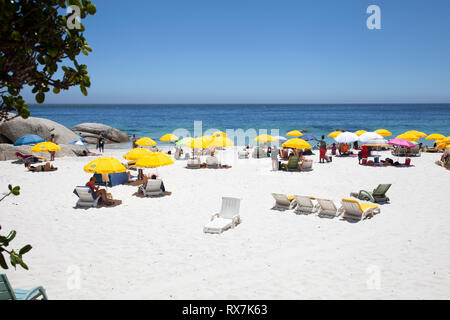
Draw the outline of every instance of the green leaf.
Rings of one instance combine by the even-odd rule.
[[[21,250],[20,248],[19,254],[23,255],[24,254],[28,252],[32,249],[32,246],[28,244],[29,245],[24,246]]]
[[[12,230],[7,237],[7,240],[10,242],[14,239],[16,235],[16,231],[14,230]]]
[[[80,86],[80,89],[84,96],[87,96],[88,94],[86,88],[84,86]]]
[[[8,266],[4,257],[1,251],[0,253],[0,266],[4,269],[8,269]]]
[[[53,88],[53,93],[58,94],[60,91],[60,89],[56,87]]]
[[[88,14],[93,15],[95,15],[96,11],[96,8],[94,4],[89,4],[86,8],[86,9],[88,13]]]
[[[41,92],[39,92],[36,96],[35,98],[38,103],[43,103],[45,99],[45,94]]]
[[[17,31],[13,31],[11,34],[11,39],[16,41],[20,41],[21,37],[19,32]]]

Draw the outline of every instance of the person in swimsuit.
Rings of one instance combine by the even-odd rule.
[[[107,196],[106,189],[101,189],[97,186],[95,185],[96,179],[95,177],[91,177],[89,181],[89,182],[86,183],[86,186],[89,187],[96,199],[99,195],[100,196],[102,201],[106,204],[113,204],[114,202],[107,198]]]
[[[26,163],[25,166],[29,171],[36,172],[52,171],[56,171],[57,169],[57,168],[52,166],[48,161],[45,165],[32,166],[30,163]]]

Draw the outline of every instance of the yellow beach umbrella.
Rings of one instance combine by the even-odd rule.
[[[385,129],[380,129],[373,131],[379,134],[384,137],[387,137],[392,135],[393,134],[389,131]]]
[[[188,147],[196,149],[206,149],[211,142],[212,140],[212,138],[208,136],[202,136],[204,137],[196,138],[195,138],[189,141],[186,145]]]
[[[218,136],[222,137],[226,137],[227,136],[225,132],[219,131],[217,131],[213,133],[212,136],[214,137],[218,137]]]
[[[132,149],[123,155],[123,158],[127,160],[137,160],[145,156],[154,153],[148,149],[144,148],[135,148],[133,149]]]
[[[171,142],[178,141],[179,138],[176,135],[172,134],[165,134],[167,135],[163,135],[160,139],[160,141]]]
[[[258,142],[264,142],[266,143],[271,142],[276,142],[277,140],[277,139],[270,135],[266,134],[262,134],[253,139]]]
[[[51,152],[61,150],[61,147],[51,142],[42,142],[37,144],[31,148],[30,149],[31,152],[47,152],[45,151]]]
[[[298,130],[294,130],[289,132],[285,135],[287,136],[289,136],[298,137],[303,136],[303,134]]]
[[[215,137],[208,145],[208,148],[215,147],[221,147],[234,146],[234,142],[228,138],[220,136],[219,137]]]
[[[431,134],[426,137],[426,140],[440,140],[445,138],[445,136],[441,134],[435,133]]]
[[[118,173],[125,172],[126,168],[124,167],[120,161],[113,157],[105,157],[101,158],[98,158],[94,160],[93,160],[84,166],[84,171],[90,173],[96,173],[101,174],[106,173],[104,174],[111,173]]]
[[[396,139],[404,139],[410,141],[416,141],[420,139],[418,136],[411,134],[404,133],[402,134],[397,136]]]
[[[293,138],[283,143],[282,146],[284,147],[296,149],[310,149],[312,148],[310,144],[306,141],[302,139],[298,138]]]
[[[343,132],[340,131],[335,131],[331,132],[328,136],[329,137],[335,138]]]
[[[170,157],[163,153],[159,152],[152,152],[152,153],[143,157],[138,160],[134,166],[136,167],[147,168],[152,168],[169,165],[174,163],[174,162]]]
[[[354,132],[357,136],[361,136],[362,134],[368,132],[364,130],[359,130],[355,132]]]
[[[136,144],[140,146],[153,146],[157,144],[155,141],[150,138],[146,137],[143,137],[136,141]]]
[[[418,136],[419,138],[423,138],[427,136],[427,134],[426,133],[415,130],[411,130],[404,133],[411,134]]]

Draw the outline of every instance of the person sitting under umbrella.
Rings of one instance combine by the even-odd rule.
[[[88,186],[92,192],[96,199],[99,195],[100,196],[102,201],[107,205],[114,204],[114,201],[111,201],[107,196],[106,189],[100,189],[100,187],[95,185],[96,179],[94,176],[90,178],[89,182],[86,183],[86,186]]]

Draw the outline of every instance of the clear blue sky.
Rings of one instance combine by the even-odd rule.
[[[92,82],[88,97],[83,97],[78,88],[56,95],[48,95],[45,103],[350,103],[391,102],[450,102],[450,0],[391,0],[387,1],[373,0],[312,1],[290,0],[146,0],[121,1],[117,0],[93,0],[97,7],[97,14],[83,20],[86,38],[94,51],[87,57],[81,57],[80,62],[87,64]],[[372,4],[380,5],[382,30],[368,30],[366,26],[366,8]],[[33,103],[34,99],[29,92],[25,94],[27,102]]]

